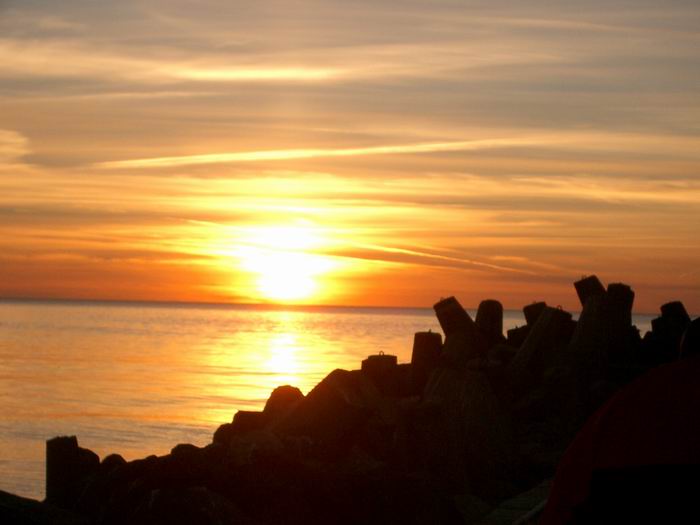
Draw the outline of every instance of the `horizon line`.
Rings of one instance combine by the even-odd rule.
[[[365,309],[370,310],[428,310],[433,311],[433,306],[360,305],[289,304],[281,303],[258,303],[207,301],[142,300],[138,299],[116,299],[82,298],[30,297],[0,297],[0,302],[67,303],[96,303],[120,305],[166,306],[177,307],[224,308],[233,308],[240,307],[254,309],[289,310],[320,310],[324,309],[353,310]],[[657,312],[633,312],[633,315],[648,316],[659,316]],[[504,311],[522,312],[522,308],[504,308]],[[467,310],[477,311],[479,307],[463,306]],[[580,314],[582,310],[566,310],[571,313]],[[696,317],[693,313],[690,317]]]
[[[134,299],[75,298],[67,297],[36,297],[0,296],[0,302],[38,302],[49,303],[53,302],[74,303],[101,303],[131,305],[176,306],[211,307],[221,308],[232,307],[266,308],[275,309],[307,309],[378,309],[432,310],[433,306],[406,306],[384,305],[350,305],[328,304],[271,303],[261,302],[257,303],[249,302],[197,301]]]

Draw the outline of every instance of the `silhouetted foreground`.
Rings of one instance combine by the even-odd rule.
[[[677,360],[683,344],[683,355],[698,353],[698,319],[692,323],[681,302],[667,303],[643,339],[630,320],[634,294],[627,284],[610,284],[606,289],[594,275],[574,284],[583,308],[578,322],[568,312],[537,302],[523,308],[527,324],[503,334],[503,308],[497,300],[482,301],[474,321],[453,297],[441,300],[434,307],[445,336],[430,332],[416,333],[411,364],[398,364],[395,356],[381,354],[368,357],[357,371],[334,370],[305,396],[296,387],[282,386],[273,391],[262,412],[241,411],[215,431],[211,445],[201,448],[187,444],[176,445],[168,455],[126,462],[119,454],[100,459],[93,452],[79,447],[76,437],[57,437],[47,442],[46,502],[42,504],[0,492],[0,520],[4,523],[187,524],[367,524],[502,523],[533,520],[542,508],[547,486],[564,451],[588,417],[616,391],[656,365]]]

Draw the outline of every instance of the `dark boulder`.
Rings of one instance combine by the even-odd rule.
[[[227,445],[236,434],[232,423],[224,423],[218,427],[213,436],[213,444]]]
[[[238,411],[234,416],[232,422],[220,425],[214,433],[211,443],[227,446],[235,436],[243,435],[251,432],[255,432],[263,430],[267,427],[269,422],[268,415],[262,412],[250,411]]]
[[[516,392],[528,389],[539,382],[546,369],[557,365],[562,359],[562,354],[570,340],[575,326],[570,313],[556,308],[545,307],[530,330],[527,337],[509,365],[509,374]]]
[[[381,394],[369,378],[360,371],[351,372],[337,369],[320,382],[297,406],[290,414],[275,427],[275,431],[281,435],[304,436],[319,444],[319,448],[327,448],[337,451],[346,449],[353,445],[359,434],[363,433],[371,417],[387,423],[392,420],[392,412],[389,405],[383,399]]]
[[[234,437],[244,434],[274,428],[276,424],[288,416],[303,399],[305,395],[297,388],[289,385],[285,385],[275,388],[268,399],[262,412],[250,411],[238,411],[231,422],[220,425],[215,432],[213,438],[213,443],[228,446]]]
[[[429,331],[415,333],[411,359],[410,382],[410,392],[416,394],[421,393],[427,381],[430,374],[438,364],[440,357],[442,346],[442,338],[440,334]]]
[[[690,322],[690,317],[681,301],[672,301],[661,306],[661,315],[651,321],[652,330],[644,336],[643,347],[646,363],[653,366],[674,361],[679,356],[681,339]]]
[[[470,362],[486,358],[488,348],[473,322],[467,329],[454,332],[445,339],[439,362],[440,366],[462,370],[468,370]]]
[[[490,299],[481,301],[478,308],[475,322],[485,340],[486,345],[489,349],[494,345],[505,341],[503,333],[503,305],[497,300]]]
[[[269,424],[283,417],[296,407],[299,402],[305,397],[299,388],[288,385],[284,385],[274,389],[267,401],[264,408],[263,413],[266,419],[266,423]]]
[[[574,285],[582,307],[585,307],[588,300],[594,297],[604,295],[606,291],[604,287],[596,275],[590,275],[592,276],[584,277],[580,280],[575,282]]]
[[[446,338],[458,331],[469,330],[473,330],[472,326],[474,322],[455,297],[452,296],[441,300],[434,305],[434,310],[444,334]]]
[[[240,410],[234,416],[232,422],[232,427],[235,433],[243,433],[263,429],[267,422],[267,418],[262,412],[252,411],[244,411]]]
[[[88,520],[67,510],[52,505],[27,498],[20,497],[0,490],[0,523],[10,525],[88,525]]]
[[[361,371],[383,395],[394,395],[398,392],[397,375],[398,362],[396,355],[389,355],[381,352],[376,355],[371,355],[362,361],[361,366]]]
[[[660,308],[662,316],[670,321],[675,325],[679,327],[685,327],[690,323],[691,319],[685,307],[681,301],[673,301],[664,304]]]
[[[631,363],[637,350],[638,334],[631,324],[631,315],[634,298],[634,293],[629,286],[621,283],[609,284],[607,293],[597,294],[589,299],[583,309],[567,352],[568,364],[577,370],[577,375],[590,385],[600,380],[607,380],[610,366]]]
[[[490,366],[501,367],[508,365],[517,354],[517,349],[505,343],[494,345],[488,352],[488,362]]]
[[[239,435],[262,430],[268,425],[268,416],[262,412],[250,411],[245,411],[239,410],[234,416],[232,422],[220,425],[214,433],[212,442],[224,445],[228,445],[233,437]]]
[[[508,481],[515,464],[512,430],[509,417],[494,392],[486,375],[480,370],[461,370],[440,366],[434,370],[426,386],[423,400],[404,423],[398,435],[400,445],[396,448],[403,456],[401,464],[412,465],[417,471],[428,472],[435,483],[450,493],[463,493],[466,489],[484,499],[497,499],[511,489]]]
[[[119,454],[111,454],[102,459],[100,466],[100,472],[104,473],[108,473],[115,469],[124,465],[128,462]]]
[[[99,457],[94,452],[78,446],[78,442],[75,436],[62,436],[51,439],[46,442],[46,501],[53,505],[68,509],[74,508],[90,477],[98,472],[100,465]]]
[[[440,301],[433,306],[445,336],[445,341],[441,355],[440,362],[442,366],[454,367],[464,369],[468,361],[479,358],[485,358],[488,348],[487,342],[474,322],[454,296]]]
[[[533,325],[529,325],[517,326],[507,331],[507,344],[515,349],[520,348],[528,336]]]
[[[189,525],[193,524],[202,525],[246,524],[253,523],[229,499],[204,487],[189,487],[182,489],[155,489],[150,492],[147,499],[143,503],[135,512],[130,521],[136,525]]]
[[[681,341],[680,350],[680,357],[683,358],[694,357],[700,355],[700,316],[688,324]]]
[[[523,307],[523,312],[527,325],[534,325],[541,314],[547,306],[546,302],[534,302],[530,304]]]

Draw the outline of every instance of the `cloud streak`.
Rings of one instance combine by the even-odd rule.
[[[12,130],[0,129],[0,165],[5,164],[10,164],[15,162],[21,157],[29,153],[28,140],[21,134]]]
[[[359,148],[297,149],[258,151],[221,153],[199,155],[177,156],[124,160],[99,163],[96,167],[106,169],[134,169],[174,167],[208,164],[293,160],[320,158],[412,154],[463,151],[475,151],[500,148],[507,148],[533,146],[543,143],[543,139],[529,138],[500,138],[465,141],[422,143],[363,147]]]

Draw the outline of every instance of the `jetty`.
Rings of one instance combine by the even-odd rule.
[[[120,524],[395,524],[474,524],[536,523],[542,517],[560,459],[589,418],[614,395],[655,368],[700,354],[698,318],[693,321],[680,301],[663,304],[650,332],[642,335],[632,323],[633,289],[622,282],[605,285],[594,275],[573,283],[582,307],[578,316],[540,300],[524,306],[525,324],[503,333],[503,306],[495,298],[482,301],[474,320],[454,296],[439,300],[434,307],[442,332],[415,333],[410,363],[399,363],[396,356],[380,353],[366,357],[357,370],[333,370],[306,395],[292,385],[279,386],[271,394],[262,411],[239,411],[215,431],[209,445],[176,444],[169,454],[127,461],[116,453],[102,458],[80,446],[75,436],[59,436],[46,443],[46,499],[43,503],[0,493],[0,519],[3,523]]]

